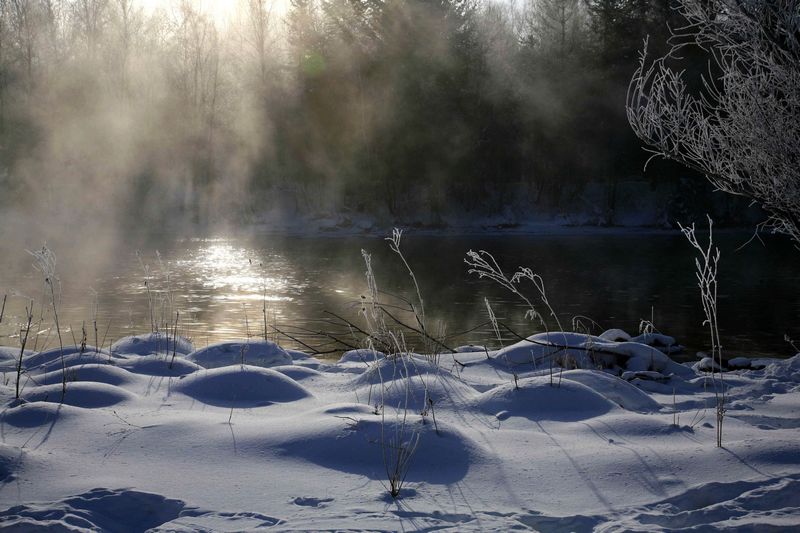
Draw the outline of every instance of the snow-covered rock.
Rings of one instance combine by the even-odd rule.
[[[631,337],[628,333],[623,330],[619,329],[609,329],[600,334],[599,337],[604,340],[614,342],[624,342],[631,341]]]

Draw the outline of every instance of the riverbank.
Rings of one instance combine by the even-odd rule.
[[[427,530],[472,531],[691,528],[741,529],[771,527],[788,531],[800,524],[800,416],[800,358],[752,361],[751,368],[724,373],[727,407],[722,448],[715,447],[714,382],[698,365],[678,364],[647,344],[555,334],[493,352],[464,346],[457,354],[391,356],[369,351],[351,352],[332,364],[261,340],[196,349],[188,342],[150,335],[123,339],[108,350],[69,351],[62,362],[59,350],[25,354],[21,402],[14,400],[15,351],[1,349],[6,380],[0,387],[2,443],[0,449],[0,525],[9,532],[44,528],[109,530],[229,531],[268,528],[279,530]],[[617,354],[606,370],[562,370],[541,343],[555,343],[555,335],[569,343],[568,355],[584,354],[587,340],[597,352]],[[399,466],[403,481],[397,500],[387,493],[404,449],[409,461]],[[63,368],[69,377],[62,396]]]

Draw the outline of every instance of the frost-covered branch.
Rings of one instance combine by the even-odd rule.
[[[770,217],[762,225],[800,242],[800,90],[800,3],[796,0],[678,0],[678,9],[687,24],[673,31],[668,56],[652,61],[647,57],[647,41],[627,93],[627,115],[634,132],[654,155],[679,162],[704,174],[715,187],[725,192],[750,198],[761,206]],[[688,46],[698,46],[710,53],[711,65],[699,91],[690,91],[683,71],[675,70],[668,64],[679,60],[681,51]]]

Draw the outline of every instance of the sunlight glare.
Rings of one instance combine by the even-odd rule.
[[[260,264],[253,260],[245,249],[232,246],[226,243],[211,243],[206,247],[202,248],[190,267],[196,269],[204,285],[215,290],[223,289],[225,292],[217,297],[222,299],[282,301],[292,299],[280,294],[286,292],[292,283],[286,278],[275,274],[274,270],[268,275]]]

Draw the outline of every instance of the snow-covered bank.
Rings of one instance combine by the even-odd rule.
[[[701,194],[690,185],[690,191],[681,190],[690,180],[680,185],[633,179],[617,179],[612,182],[594,181],[579,189],[566,192],[561,201],[553,204],[526,190],[497,199],[490,194],[470,210],[451,202],[446,206],[431,203],[427,191],[421,190],[406,199],[407,204],[390,214],[378,201],[361,211],[336,204],[327,207],[319,206],[314,210],[264,210],[251,212],[242,220],[231,220],[232,228],[246,226],[260,231],[296,235],[386,235],[395,227],[409,228],[416,232],[455,235],[506,234],[548,234],[635,231],[663,231],[677,228],[677,221],[686,224],[709,213],[720,227],[735,227],[751,231],[766,217],[759,209],[729,195],[705,193]],[[293,201],[286,199],[282,205],[295,205]]]
[[[175,343],[147,336],[120,340],[112,351],[73,352],[63,360],[69,381],[62,397],[62,356],[54,351],[25,355],[23,402],[15,401],[14,351],[3,349],[0,359],[6,377],[0,389],[0,527],[13,531],[52,530],[164,531],[317,530],[439,530],[464,531],[551,530],[774,529],[792,530],[800,525],[800,359],[760,360],[755,369],[726,372],[729,402],[722,449],[715,446],[713,383],[709,373],[672,361],[655,339],[643,338],[617,342],[613,334],[597,337],[551,332],[499,351],[463,351],[434,358],[411,354],[387,357],[367,351],[345,354],[339,362],[324,361],[262,341],[223,344],[195,351],[184,338]],[[399,447],[413,451],[399,500],[387,496],[387,464],[391,472]]]
[[[634,220],[612,225],[603,225],[591,219],[569,217],[561,215],[526,217],[522,218],[509,215],[477,216],[447,216],[434,219],[400,219],[353,213],[322,214],[310,216],[276,216],[266,213],[252,219],[244,226],[247,230],[265,234],[318,237],[323,236],[376,236],[383,237],[396,227],[408,228],[418,235],[445,235],[458,236],[481,235],[543,235],[582,234],[646,233],[665,233],[674,231],[669,223],[655,223],[645,220]],[[242,226],[230,226],[230,232],[241,231]]]

